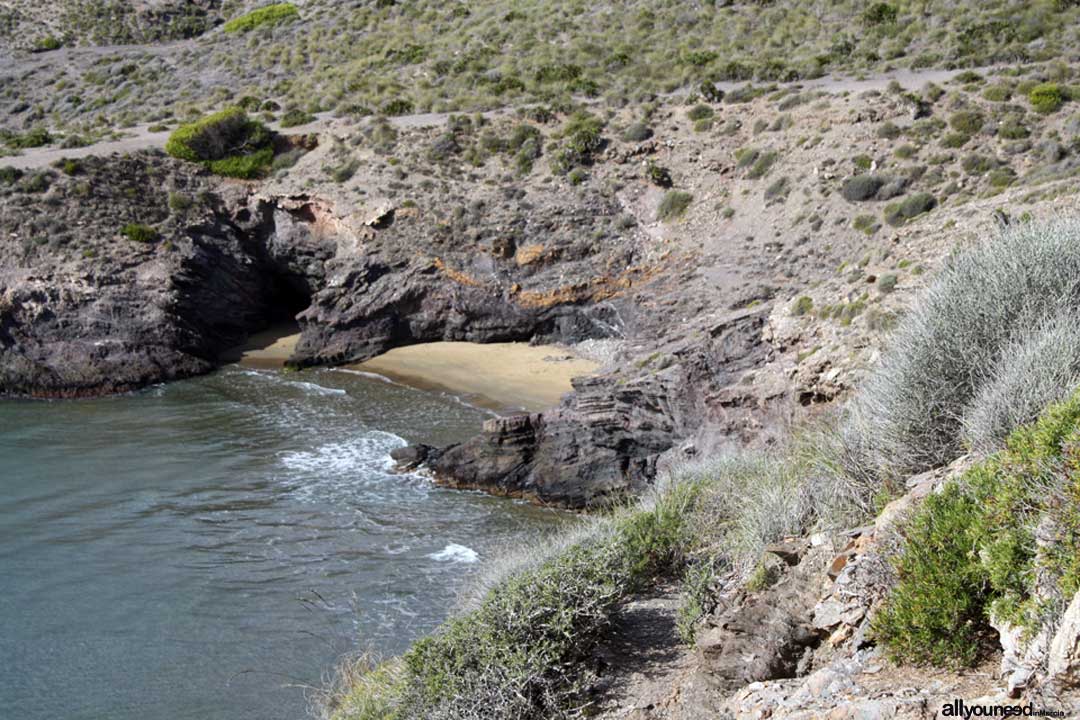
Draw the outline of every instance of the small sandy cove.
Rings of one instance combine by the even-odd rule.
[[[575,356],[563,348],[552,346],[532,346],[525,343],[502,343],[478,344],[463,342],[434,342],[397,348],[364,362],[345,366],[350,369],[377,374],[409,386],[452,393],[471,403],[501,412],[539,411],[556,405],[563,394],[571,390],[570,378],[595,373],[598,363]],[[281,367],[292,352],[299,338],[299,334],[283,335],[272,330],[254,336],[228,358],[252,367],[267,368]]]

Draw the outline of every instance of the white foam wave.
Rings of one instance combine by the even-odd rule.
[[[319,385],[315,383],[303,381],[293,381],[289,380],[286,384],[319,394],[326,395],[347,395],[346,390],[337,388],[330,388]]]
[[[371,379],[378,380],[387,384],[396,385],[401,385],[390,378],[380,374],[372,372],[356,370],[347,368],[335,368],[334,371],[360,376]]]
[[[475,563],[479,560],[479,556],[476,551],[468,547],[456,543],[452,543],[445,546],[444,550],[429,554],[427,557],[437,561],[448,562]]]
[[[308,476],[330,477],[355,476],[362,470],[384,473],[392,467],[393,461],[389,454],[392,449],[407,445],[404,439],[394,434],[380,431],[372,431],[343,441],[327,443],[310,450],[284,452],[280,458],[282,464],[290,470]]]

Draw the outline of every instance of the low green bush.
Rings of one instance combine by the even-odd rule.
[[[44,128],[39,127],[29,130],[21,135],[14,134],[7,137],[6,144],[13,149],[30,149],[44,146],[50,144],[53,140],[53,136]]]
[[[974,135],[980,131],[985,123],[985,118],[980,112],[973,110],[958,111],[949,117],[949,124],[952,129],[958,133],[969,136]]]
[[[256,179],[262,177],[273,164],[274,153],[272,148],[267,147],[248,154],[224,158],[207,162],[206,165],[211,172],[217,175],[241,179]]]
[[[287,128],[305,125],[312,122],[316,119],[314,115],[299,109],[293,109],[287,111],[281,116],[280,123],[282,128]]]
[[[796,316],[804,315],[811,312],[813,308],[813,300],[808,296],[800,296],[793,305],[791,311],[791,315]]]
[[[971,665],[980,659],[981,640],[994,637],[987,620],[992,616],[1031,631],[1046,621],[1052,622],[1080,587],[1080,477],[1072,470],[1080,458],[1080,392],[1046,409],[1035,423],[1015,429],[1005,442],[1005,449],[987,458],[925,500],[905,530],[904,546],[896,561],[898,583],[873,621],[873,630],[895,660],[948,666]],[[1035,526],[1053,527],[1051,541],[1040,547],[1034,540]],[[1036,573],[1040,575],[1041,594],[1034,594]]]
[[[705,104],[697,104],[687,112],[687,118],[692,121],[698,121],[710,119],[714,116],[714,112],[713,108]]]
[[[921,192],[909,196],[899,203],[892,204],[885,209],[885,220],[892,225],[899,225],[933,209],[937,204],[936,198],[931,193]]]
[[[272,165],[274,153],[272,145],[273,137],[270,131],[260,122],[250,119],[242,109],[235,107],[226,109],[178,128],[168,138],[165,148],[167,153],[179,159],[202,163],[213,173],[224,176],[247,179],[259,178]]]
[[[159,233],[153,227],[139,223],[128,223],[123,226],[120,231],[122,235],[133,242],[144,243],[153,243],[159,239]]]
[[[876,175],[862,174],[846,178],[841,187],[841,197],[850,202],[859,202],[872,200],[885,183],[884,178]]]
[[[641,142],[647,140],[652,137],[653,131],[645,123],[639,122],[635,122],[628,126],[622,135],[622,139],[627,142]]]
[[[1039,113],[1044,114],[1050,114],[1057,111],[1064,103],[1066,97],[1064,92],[1060,86],[1055,83],[1044,83],[1031,89],[1028,94],[1028,99],[1034,110]]]
[[[767,151],[758,155],[746,175],[747,179],[758,179],[765,176],[770,170],[779,156],[777,152],[773,151]]]
[[[876,284],[878,290],[883,294],[891,293],[895,288],[898,283],[898,278],[896,274],[889,273],[879,277]]]
[[[989,86],[983,90],[982,94],[984,98],[992,102],[1005,102],[1011,99],[1012,93],[1010,86],[1002,84],[998,84]]]
[[[33,52],[48,52],[57,50],[61,48],[63,44],[62,41],[53,35],[47,35],[35,41],[33,48]]]
[[[790,191],[790,181],[786,176],[782,176],[770,184],[763,193],[764,200],[768,203],[786,200],[787,196]]]
[[[258,8],[246,14],[226,22],[223,27],[224,32],[246,32],[259,27],[275,25],[296,20],[299,16],[299,10],[291,3],[277,3]]]
[[[662,188],[668,188],[672,187],[673,182],[669,169],[650,161],[646,167],[646,176],[651,183]]]
[[[972,533],[978,508],[971,496],[954,484],[947,487],[944,492],[930,496],[905,530],[904,548],[897,565],[898,585],[873,620],[873,632],[886,646],[891,657],[898,662],[943,665],[973,665],[979,655],[980,639],[988,630],[984,611],[987,595],[987,579],[978,562],[972,559]]]
[[[577,166],[591,164],[595,153],[605,147],[602,135],[604,124],[602,120],[591,114],[583,111],[578,111],[569,118],[561,129],[562,145],[551,157],[552,171],[558,174],[565,174]]]
[[[663,222],[679,218],[684,215],[694,197],[689,193],[682,191],[672,190],[667,192],[661,201],[657,211],[657,219]]]

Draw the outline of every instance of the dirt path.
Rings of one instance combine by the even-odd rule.
[[[163,149],[171,131],[151,132],[150,125],[144,124],[125,129],[127,136],[116,140],[108,140],[77,148],[64,148],[46,147],[27,150],[19,155],[0,157],[0,165],[7,165],[22,169],[36,169],[46,167],[60,159],[110,155],[116,153],[130,153],[144,150]],[[425,113],[411,115],[388,117],[388,122],[395,127],[403,129],[437,126],[444,124],[453,113]],[[351,121],[335,117],[330,113],[317,114],[314,121],[304,125],[287,128],[288,134],[324,133],[336,127],[343,127]],[[500,115],[506,111],[489,111],[481,114],[489,118]],[[283,130],[278,123],[268,123],[269,127],[279,131]]]
[[[642,720],[662,717],[682,720],[682,716],[670,714],[666,710],[673,704],[672,691],[682,685],[695,666],[693,651],[682,642],[676,630],[676,616],[681,600],[677,587],[660,587],[656,592],[635,598],[620,609],[607,640],[597,653],[602,678],[598,684],[595,711],[597,720]],[[703,720],[708,715],[698,715],[699,720]],[[679,710],[695,711],[688,707]]]
[[[148,125],[139,125],[125,130],[128,136],[117,140],[109,140],[78,148],[65,149],[49,147],[28,150],[19,155],[0,158],[0,165],[8,165],[22,169],[45,168],[61,158],[76,158],[94,155],[98,156],[164,148],[169,132],[151,132]],[[778,84],[782,87],[796,86],[808,89],[819,89],[834,93],[885,90],[893,80],[906,89],[915,89],[928,82],[941,83],[949,80],[961,71],[955,70],[930,70],[920,71],[899,70],[867,78],[855,78],[844,76],[827,76],[813,80]],[[443,125],[452,113],[421,113],[386,118],[393,126],[404,129]],[[330,113],[316,115],[316,120],[306,125],[289,128],[289,134],[326,132],[336,125],[342,125],[347,121],[333,118]],[[727,92],[746,84],[745,82],[720,82],[717,87]],[[78,49],[78,52],[92,52],[105,54],[115,48]],[[501,110],[482,113],[485,117],[494,117],[509,111]],[[981,72],[993,72],[994,68],[984,68]],[[280,129],[278,125],[272,123],[271,128]],[[170,46],[174,48],[184,43],[177,43]]]

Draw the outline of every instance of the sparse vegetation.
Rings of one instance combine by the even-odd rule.
[[[694,198],[691,194],[684,191],[672,190],[666,193],[659,206],[657,212],[657,219],[664,222],[676,219],[683,216]]]
[[[295,5],[288,3],[278,3],[260,7],[246,14],[229,21],[223,27],[224,32],[246,32],[261,27],[279,24],[292,21],[299,17],[299,13]]]

